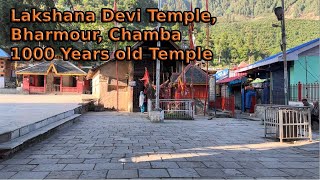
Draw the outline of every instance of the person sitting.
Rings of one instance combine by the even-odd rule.
[[[312,129],[316,130],[316,129],[320,128],[318,127],[319,125],[319,108],[318,104],[319,104],[317,101],[312,104],[309,103],[307,99],[302,99],[302,102],[305,107],[310,107],[311,115],[311,125]]]
[[[308,107],[314,108],[313,107],[310,103],[309,103],[307,99],[302,99],[303,106]]]

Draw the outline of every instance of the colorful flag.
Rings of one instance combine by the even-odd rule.
[[[178,82],[178,88],[180,88],[182,92],[185,90],[186,83],[184,82],[183,81],[180,75]]]
[[[142,78],[139,80],[144,81],[144,85],[146,88],[149,83],[149,74],[147,69],[145,66],[145,72],[143,78]]]

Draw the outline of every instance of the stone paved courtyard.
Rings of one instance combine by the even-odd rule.
[[[44,119],[66,111],[78,107],[78,104],[82,102],[81,96],[77,95],[31,95],[9,94],[0,94],[0,134],[11,131],[36,122],[40,121]]]
[[[229,178],[308,178],[319,179],[319,136],[314,132],[314,142],[280,143],[263,137],[263,127],[259,122],[255,121],[228,119],[219,119],[209,120],[199,118],[194,121],[167,121],[162,124],[153,124],[139,114],[103,112],[99,113],[88,113],[82,116],[79,121],[72,126],[58,131],[49,138],[18,153],[10,159],[0,162],[0,178],[8,178],[19,179],[26,178],[41,179],[45,178],[52,179],[83,178],[87,179],[104,178]]]

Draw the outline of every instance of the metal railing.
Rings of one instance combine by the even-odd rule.
[[[160,99],[159,104],[160,110],[161,108],[164,112],[164,119],[176,119],[193,120],[194,118],[194,109],[193,107],[194,101],[190,99]],[[148,110],[154,110],[155,106],[155,100],[151,100],[149,104],[148,102]]]
[[[209,104],[209,108],[212,109],[214,108],[226,111],[229,111],[234,118],[235,114],[235,96],[231,95],[233,96],[227,97],[216,97],[216,100],[214,101],[210,101]]]
[[[306,107],[281,106],[280,106],[273,106],[266,108],[265,113],[264,127],[265,129],[265,138],[269,135],[279,139],[281,143],[285,139],[307,139],[312,140],[311,119],[311,115],[310,108]]]
[[[298,84],[290,84],[289,89],[289,93],[290,95],[289,100],[292,101],[300,101],[305,98],[312,102],[313,101],[319,101],[320,99],[319,91],[320,93],[319,83],[311,83],[303,84],[299,82]]]

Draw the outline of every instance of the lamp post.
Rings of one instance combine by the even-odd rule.
[[[160,61],[158,58],[156,61],[156,95],[155,93],[156,99],[155,106],[155,110],[159,110],[159,102],[160,104],[159,100],[160,84]],[[158,0],[158,9],[161,10],[161,0]],[[157,41],[157,47],[159,47],[160,49],[161,43],[160,41],[159,41]],[[161,25],[160,21],[157,28],[159,32],[159,30]]]
[[[284,89],[285,105],[288,105],[288,76],[287,67],[286,50],[286,42],[285,25],[284,8],[284,0],[282,0],[282,7],[276,7],[274,10],[274,12],[277,17],[278,21],[282,22],[281,23],[282,41],[281,48],[283,55],[282,55],[284,66]]]

